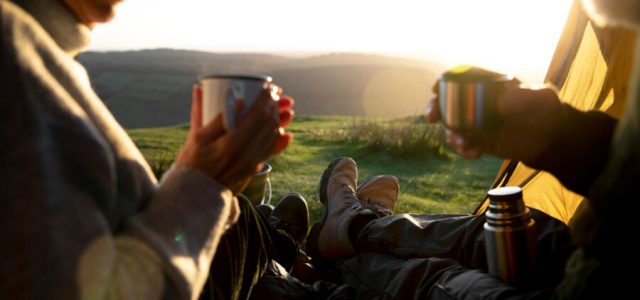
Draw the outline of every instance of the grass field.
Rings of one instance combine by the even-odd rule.
[[[396,211],[402,213],[468,213],[481,200],[496,174],[501,161],[496,158],[485,156],[477,160],[465,160],[452,153],[442,142],[443,136],[440,126],[427,125],[416,117],[390,120],[379,120],[349,117],[327,116],[297,116],[289,129],[295,136],[294,141],[286,151],[268,162],[274,167],[271,176],[273,190],[273,204],[286,193],[294,191],[303,194],[309,202],[312,221],[318,219],[320,212],[317,191],[319,179],[326,166],[336,157],[347,156],[354,158],[358,164],[361,183],[369,176],[381,174],[395,175],[400,181],[400,195]],[[130,130],[130,134],[154,169],[160,173],[168,167],[185,138],[188,129],[185,125],[170,127]]]

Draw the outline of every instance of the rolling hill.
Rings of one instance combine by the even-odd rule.
[[[397,117],[422,113],[437,75],[444,70],[444,66],[425,61],[366,54],[340,53],[297,58],[266,54],[244,53],[214,53],[184,50],[164,49],[116,52],[85,52],[77,58],[87,69],[97,92],[124,127],[129,128],[156,127],[188,122],[190,106],[190,91],[198,76],[214,72],[246,72],[270,74],[276,83],[283,87],[286,93],[296,99],[296,113],[306,115],[339,115]]]

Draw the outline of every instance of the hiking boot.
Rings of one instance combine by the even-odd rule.
[[[271,215],[274,210],[274,208],[272,205],[268,204],[258,204],[260,205],[256,205],[255,209],[259,214],[265,221],[269,220],[269,219]]]
[[[378,175],[370,178],[357,188],[356,194],[361,204],[364,208],[369,209],[375,213],[378,217],[382,217],[392,215],[397,201],[399,190],[399,182],[395,176],[385,175]]]
[[[372,212],[366,212],[356,197],[355,189],[357,178],[357,165],[351,158],[342,157],[333,161],[324,172],[321,179],[319,192],[321,201],[324,206],[323,214],[319,222],[314,225],[307,242],[307,250],[312,259],[319,259],[328,262],[334,262],[355,252],[350,239],[350,224],[364,218],[371,219]]]
[[[297,193],[289,193],[282,198],[275,207],[268,220],[268,222],[273,229],[284,231],[299,245],[302,243],[306,236],[309,224],[309,215],[307,203],[303,196]]]

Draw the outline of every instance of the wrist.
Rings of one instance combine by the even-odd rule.
[[[563,108],[563,119],[556,128],[553,138],[541,153],[533,159],[523,162],[532,167],[552,173],[567,187],[575,192],[584,195],[593,181],[602,171],[608,159],[612,137],[617,121],[604,113],[597,111],[582,112],[564,103]]]

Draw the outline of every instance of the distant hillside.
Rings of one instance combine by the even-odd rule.
[[[121,123],[128,128],[155,127],[187,122],[189,117],[191,87],[198,76],[213,72],[240,72],[269,73],[286,93],[296,99],[296,113],[310,115],[322,114],[394,117],[421,113],[430,94],[430,88],[444,68],[440,65],[424,61],[374,55],[343,53],[300,58],[294,58],[265,54],[213,53],[195,51],[164,49],[117,52],[87,52],[79,56],[79,60],[87,69],[97,92]]]

